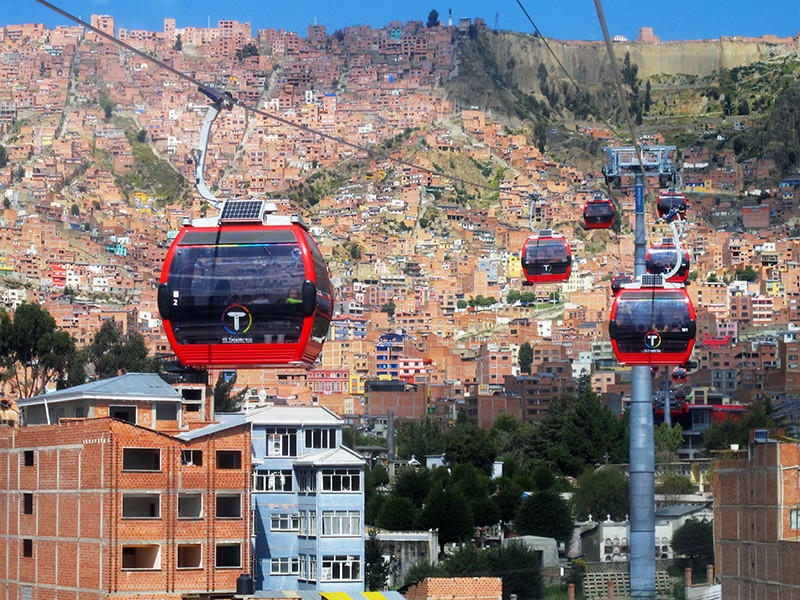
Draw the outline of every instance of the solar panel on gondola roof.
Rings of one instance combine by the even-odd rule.
[[[264,202],[261,200],[238,200],[236,201],[227,201],[224,205],[220,217],[220,221],[260,221],[264,210]]]

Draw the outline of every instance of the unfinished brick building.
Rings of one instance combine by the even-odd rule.
[[[716,463],[714,475],[714,536],[716,569],[722,584],[722,597],[726,600],[745,600],[760,599],[787,600],[800,598],[800,571],[796,568],[800,560],[800,449],[797,442],[780,437],[768,439],[766,430],[756,430],[746,453],[734,460],[721,460]]]
[[[240,421],[182,433],[181,438],[107,417],[82,420],[62,420],[60,424],[18,428],[0,428],[0,515],[5,515],[0,521],[0,597],[10,599],[97,600],[104,599],[153,600],[230,598],[235,590],[237,576],[250,571],[250,425]]]

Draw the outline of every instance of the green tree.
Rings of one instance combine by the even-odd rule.
[[[532,600],[542,598],[543,582],[539,566],[540,560],[536,552],[521,542],[512,540],[509,544],[489,549],[488,553],[488,559],[491,575],[501,577],[502,581],[503,599],[508,600],[514,594],[518,600]]]
[[[658,482],[655,487],[655,492],[666,497],[666,504],[671,505],[679,503],[681,495],[690,494],[694,492],[694,486],[689,478],[672,470],[659,473]]]
[[[543,461],[562,474],[576,476],[584,471],[587,465],[602,464],[609,461],[613,463],[622,463],[627,461],[628,448],[627,437],[627,422],[614,416],[608,408],[604,406],[588,384],[588,380],[584,378],[580,385],[581,390],[577,396],[563,395],[551,402],[544,417],[539,425],[538,434],[534,442],[534,450]]]
[[[214,405],[215,413],[226,413],[237,412],[240,410],[242,401],[246,392],[246,388],[233,395],[233,389],[236,382],[236,375],[226,380],[224,373],[220,373],[218,377],[213,391]]]
[[[732,100],[730,92],[726,92],[723,103],[723,111],[726,116],[730,116],[733,111],[733,105]]]
[[[713,528],[712,523],[693,519],[687,521],[674,532],[670,545],[676,554],[689,557],[696,568],[701,568],[706,565],[714,563]]]
[[[651,84],[649,78],[646,82],[645,90],[644,109],[644,113],[649,113],[652,104],[651,89]]]
[[[80,214],[80,210],[79,206],[75,203],[72,203],[70,211],[72,216],[79,216]]]
[[[507,295],[506,300],[507,304],[512,305],[521,299],[521,293],[517,290],[510,290]]]
[[[470,500],[469,506],[474,519],[474,524],[479,527],[487,527],[497,524],[501,519],[501,513],[499,508],[493,497],[484,495]]]
[[[465,300],[463,299],[459,299],[456,301],[456,305],[458,309],[462,309],[467,308],[468,304],[469,303]]]
[[[137,333],[133,333],[124,338],[115,322],[111,320],[106,320],[94,336],[92,343],[86,347],[86,360],[93,365],[96,379],[101,379],[113,377],[129,372],[159,372],[159,364],[156,360],[148,359],[148,351],[143,337]]]
[[[390,480],[388,472],[384,466],[379,463],[374,466],[371,470],[373,481],[376,486],[384,486],[389,484]]]
[[[427,469],[416,469],[412,467],[404,467],[395,475],[395,479],[392,486],[392,496],[404,497],[410,499],[416,508],[421,507],[431,490],[431,472]]]
[[[389,317],[393,317],[396,309],[396,305],[392,299],[387,304],[383,305],[380,309],[381,312],[388,313]]]
[[[140,129],[137,133],[136,138],[138,143],[145,143],[147,140],[147,131],[144,129]]]
[[[469,576],[473,577],[488,576],[491,574],[488,553],[478,548],[474,545],[470,543],[465,545],[454,552],[447,557],[444,567],[448,577],[465,577]]]
[[[587,471],[578,478],[575,492],[572,498],[573,507],[576,518],[584,520],[590,515],[599,520],[605,519],[606,515],[610,515],[613,520],[622,520],[629,510],[630,483],[626,475],[619,468],[605,466],[594,470]]]
[[[173,49],[178,52],[182,51],[182,43],[181,34],[177,35],[173,46]]]
[[[534,127],[534,137],[538,150],[542,153],[544,153],[546,148],[547,142],[547,125],[545,121],[540,119],[536,123]]]
[[[504,523],[508,523],[512,521],[522,501],[523,488],[519,484],[512,482],[506,478],[502,478],[499,483],[497,493],[493,498],[499,510],[499,517]]]
[[[397,456],[404,459],[410,459],[414,457],[423,458],[428,455],[441,454],[445,452],[445,443],[441,423],[430,417],[422,421],[401,420],[397,422],[395,427]]]
[[[750,115],[750,107],[748,102],[745,97],[738,105],[738,115]]]
[[[393,495],[387,498],[383,503],[378,514],[376,521],[377,526],[384,529],[396,531],[406,531],[414,529],[418,516],[416,508],[411,500],[406,497]]]
[[[38,304],[24,303],[17,308],[12,318],[4,309],[0,309],[0,364],[2,380],[12,382],[13,387],[20,398],[27,398],[43,392],[49,383],[62,379],[66,376],[68,367],[76,352],[74,340],[68,332],[58,329],[55,320],[49,312]]]
[[[742,269],[737,269],[735,272],[735,278],[738,280],[752,282],[757,280],[760,274],[752,266],[748,265]]]
[[[7,152],[4,146],[0,145],[0,168],[5,168],[8,163],[8,159]]]
[[[407,587],[424,580],[429,577],[448,576],[444,571],[444,564],[440,562],[436,564],[426,561],[422,561],[411,566],[406,573],[403,582],[403,587]]]
[[[684,444],[684,439],[681,425],[678,423],[670,427],[665,421],[654,428],[654,444],[656,460],[660,462],[671,462],[677,459],[677,450]]]
[[[456,542],[462,542],[471,538],[474,530],[472,514],[467,507],[466,498],[459,491],[440,489],[433,489],[427,499],[420,515],[420,523],[423,529],[431,529],[438,528],[440,545]]]
[[[487,431],[482,429],[472,420],[458,419],[454,426],[447,429],[444,435],[446,457],[450,464],[469,463],[482,472],[488,474],[495,457],[494,447]]]
[[[573,523],[568,503],[554,490],[541,490],[523,499],[513,522],[514,531],[520,535],[531,535],[555,538],[558,542],[566,542],[572,534]]]
[[[518,353],[518,363],[522,372],[525,373],[530,374],[533,361],[533,350],[531,344],[528,342],[524,342],[520,347]]]
[[[365,541],[364,548],[365,576],[365,586],[367,591],[378,591],[383,590],[386,585],[390,569],[390,565],[383,560],[383,547],[380,541],[377,537],[377,533],[373,528]]]
[[[428,18],[426,25],[427,28],[431,28],[436,27],[440,25],[438,12],[434,9],[429,13]]]
[[[749,442],[749,437],[751,429],[773,429],[778,425],[771,415],[771,409],[762,403],[756,401],[742,419],[736,420],[730,418],[714,424],[703,432],[703,444],[708,452],[716,450],[728,450],[732,444],[737,444],[741,447],[745,447]]]

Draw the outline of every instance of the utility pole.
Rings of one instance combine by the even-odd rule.
[[[655,504],[652,381],[651,368],[647,366],[632,366],[632,396],[630,412],[630,563],[631,599],[655,600]],[[639,281],[646,272],[646,241],[644,203],[644,175],[640,168],[634,171],[635,181],[635,222],[634,253],[635,262],[634,277]]]
[[[630,517],[630,599],[635,600],[656,600],[655,537],[655,502],[652,375],[650,366],[632,366],[632,397],[630,409]],[[606,182],[611,187],[621,185],[623,175],[633,175],[635,188],[634,278],[640,282],[647,273],[646,264],[647,241],[646,237],[644,192],[645,174],[658,175],[660,186],[675,178],[675,169],[669,157],[675,146],[639,147],[611,147],[603,148],[609,159],[603,170]]]

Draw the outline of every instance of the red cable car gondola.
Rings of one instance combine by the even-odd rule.
[[[657,210],[659,217],[663,219],[669,215],[672,210],[675,210],[680,219],[683,220],[689,207],[684,194],[680,192],[670,191],[664,191],[660,193],[657,203]]]
[[[685,289],[668,284],[656,285],[634,284],[623,288],[615,298],[612,306],[609,330],[612,346],[618,361],[623,364],[634,365],[668,365],[683,364],[688,360],[694,346],[696,330],[695,311]]]
[[[600,195],[596,195],[586,203],[583,213],[584,223],[587,229],[607,229],[612,227],[615,214],[614,205],[609,199]]]
[[[662,242],[652,245],[648,250],[646,258],[646,267],[648,273],[658,275],[664,275],[670,272],[675,266],[677,259],[676,247],[670,238],[665,238]],[[682,251],[681,264],[677,272],[671,277],[667,281],[671,283],[684,283],[688,277],[690,265],[690,261],[688,249],[682,243],[681,247]]]
[[[226,201],[219,218],[201,219],[181,230],[170,247],[162,270],[158,295],[158,304],[168,339],[178,359],[183,365],[202,368],[310,367],[315,361],[327,336],[333,305],[332,289],[326,265],[312,237],[299,219],[267,214],[271,207],[260,201]]]
[[[673,381],[677,383],[682,383],[686,382],[687,378],[687,373],[685,368],[679,367],[675,367],[672,371],[671,376]]]
[[[627,274],[620,274],[612,277],[611,286],[612,293],[615,297],[625,284],[633,283],[633,278]]]
[[[570,248],[565,238],[548,230],[542,230],[536,235],[527,237],[521,253],[521,261],[523,270],[527,283],[537,283],[560,282],[566,281],[569,277],[572,260]]]

